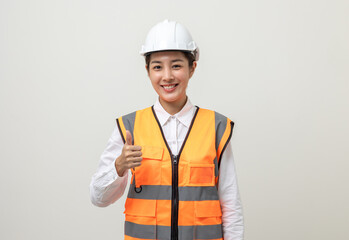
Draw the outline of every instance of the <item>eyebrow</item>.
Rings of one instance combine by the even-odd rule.
[[[181,59],[175,59],[171,61],[172,63],[177,62],[183,62],[183,60]],[[150,64],[154,64],[161,63],[163,62],[155,60],[153,61],[151,61]]]

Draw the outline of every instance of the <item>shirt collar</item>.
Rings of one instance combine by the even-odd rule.
[[[189,127],[193,117],[195,109],[194,105],[190,102],[189,98],[187,98],[187,102],[179,112],[173,115],[176,119],[178,119],[181,123],[187,127]],[[169,114],[162,106],[159,101],[159,99],[158,98],[154,105],[154,110],[161,126],[163,126],[169,119],[172,115]]]

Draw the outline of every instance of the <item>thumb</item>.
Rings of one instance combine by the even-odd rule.
[[[130,132],[131,131],[126,130],[126,144],[129,145],[133,145],[132,142],[132,136]]]

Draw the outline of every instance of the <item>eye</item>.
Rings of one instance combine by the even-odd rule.
[[[172,68],[177,69],[181,68],[182,66],[180,64],[176,64],[172,66]]]
[[[156,65],[151,68],[154,70],[160,70],[161,68],[161,66],[160,65]]]

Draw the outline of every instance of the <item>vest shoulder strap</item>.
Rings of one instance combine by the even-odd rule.
[[[147,112],[152,111],[151,108],[153,107],[149,107],[144,109],[136,111],[133,112],[118,118],[116,120],[117,125],[121,136],[124,143],[126,142],[126,130],[130,131],[130,132],[132,136],[132,142],[134,145],[134,129],[136,116],[141,114],[143,112]]]
[[[215,119],[216,139],[216,143],[215,141],[216,147],[218,164],[218,168],[220,165],[220,161],[225,150],[232,136],[234,124],[235,123],[228,118],[221,114],[217,112],[213,112],[215,113]]]
[[[116,120],[117,125],[120,132],[120,134],[124,143],[126,142],[126,130],[130,131],[130,132],[132,136],[132,141],[134,141],[134,128],[136,113],[136,111],[118,118]]]

